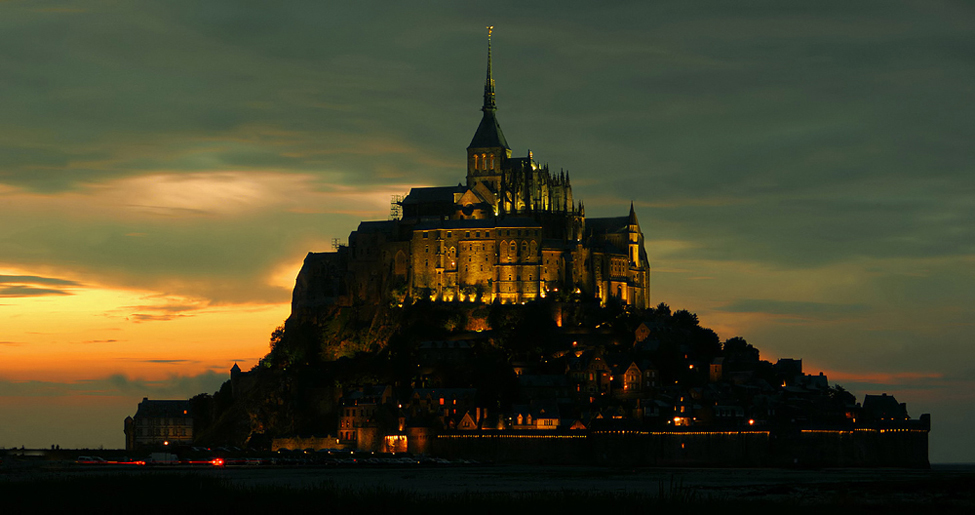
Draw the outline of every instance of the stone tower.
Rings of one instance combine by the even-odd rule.
[[[502,171],[507,161],[511,156],[511,151],[496,118],[495,84],[492,71],[491,34],[493,27],[488,27],[488,49],[487,68],[481,121],[467,150],[468,160],[467,187],[491,198],[492,202],[497,207],[497,199],[501,191]]]

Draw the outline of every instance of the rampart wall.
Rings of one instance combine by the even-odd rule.
[[[929,468],[927,431],[922,429],[858,429],[854,430],[797,430],[784,433],[764,430],[722,431],[652,431],[609,430],[578,434],[505,431],[501,432],[447,433],[431,437],[429,454],[449,459],[463,458],[502,463],[545,464],[590,464],[636,466],[747,467],[894,467]]]

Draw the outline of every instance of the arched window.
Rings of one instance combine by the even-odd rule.
[[[517,255],[517,243],[513,240],[510,244],[509,253],[510,257],[516,257]]]
[[[495,155],[493,154],[491,154],[489,158],[490,158],[490,163],[489,168],[490,170],[494,170],[495,168]]]
[[[481,169],[483,170],[487,170],[487,159],[486,154],[482,154],[481,157],[481,165],[482,165]]]
[[[537,252],[537,245],[535,241],[533,240],[530,245],[531,249],[531,256],[535,256]]]
[[[477,170],[478,168],[478,156],[479,155],[475,154],[473,156],[473,169]]]
[[[508,250],[507,242],[506,241],[502,241],[500,245],[500,248],[502,256],[507,256]]]

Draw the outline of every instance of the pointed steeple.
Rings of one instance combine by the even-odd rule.
[[[492,61],[491,35],[493,30],[493,26],[488,26],[488,41],[487,64],[486,79],[484,91],[484,104],[482,108],[483,111],[496,111],[497,109],[495,98],[495,83],[493,78]]]
[[[628,225],[638,225],[637,217],[636,216],[633,202],[631,200],[631,204],[629,214],[629,218]]]
[[[488,52],[486,76],[484,91],[484,100],[482,108],[483,114],[482,119],[468,148],[501,148],[506,150],[506,157],[510,157],[510,149],[502,132],[496,118],[497,107],[495,97],[495,82],[493,78],[492,63],[491,36],[494,26],[488,26]]]

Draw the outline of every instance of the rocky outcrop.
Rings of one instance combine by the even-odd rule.
[[[347,254],[345,247],[341,247],[338,252],[326,253],[308,253],[298,274],[292,298],[292,318],[299,320],[317,319],[319,315],[329,307],[337,305],[346,306],[350,304],[345,282],[345,276],[347,268]]]

